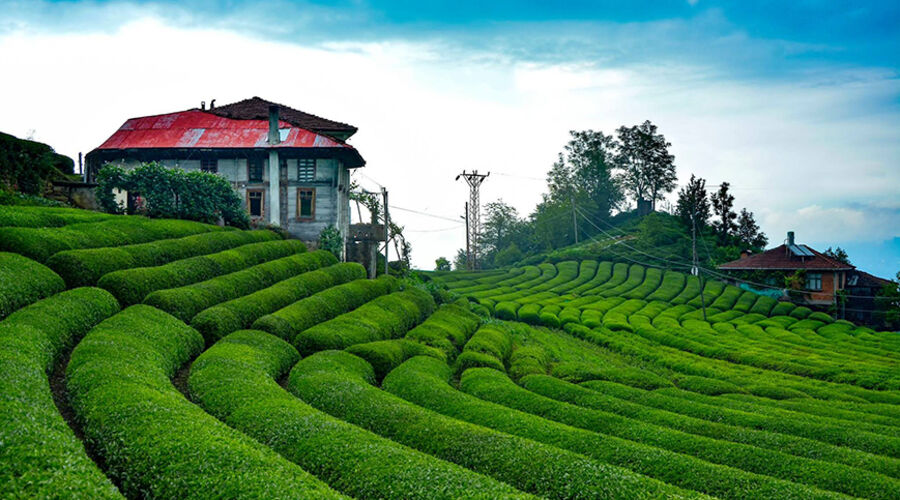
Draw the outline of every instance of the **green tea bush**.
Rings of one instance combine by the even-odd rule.
[[[295,302],[332,287],[366,277],[366,272],[363,266],[357,263],[342,263],[309,272],[278,282],[271,286],[244,296],[221,303],[197,313],[191,321],[191,325],[203,335],[209,345],[231,332],[247,328],[264,315],[272,313]]]
[[[319,250],[314,252],[295,254],[266,262],[241,270],[189,285],[152,292],[144,298],[144,303],[161,309],[186,322],[190,322],[193,317],[201,311],[217,304],[249,294],[268,287],[282,280],[323,267],[337,264],[337,259],[331,252]]]
[[[92,329],[73,351],[67,370],[67,384],[72,404],[85,435],[85,441],[104,461],[106,471],[127,497],[174,498],[294,498],[307,496],[319,498],[342,498],[320,481],[265,446],[230,428],[188,401],[169,381],[178,368],[200,352],[204,342],[199,333],[168,314],[145,305],[135,305],[104,321]]]
[[[482,320],[474,313],[470,311],[467,302],[463,301],[460,303],[444,304],[425,321],[407,332],[405,338],[433,347],[442,351],[447,359],[453,359],[456,355],[457,351],[461,349],[478,328]]]
[[[14,311],[31,303],[59,292],[65,289],[65,284],[59,276],[46,266],[25,257],[12,253],[0,252],[0,320]]]
[[[551,356],[541,347],[537,345],[528,345],[515,348],[510,356],[510,363],[509,374],[512,379],[517,380],[527,375],[536,374],[547,374],[551,360]]]
[[[302,332],[316,324],[324,322],[355,309],[380,296],[390,293],[399,287],[398,279],[389,276],[382,276],[375,280],[360,279],[321,291],[283,307],[271,313],[263,315],[253,322],[252,328],[269,332],[285,340],[291,341]]]
[[[83,445],[63,419],[54,402],[48,377],[66,350],[80,339],[90,328],[118,310],[118,303],[108,292],[95,288],[82,288],[63,292],[20,309],[0,322],[0,392],[0,442],[3,446],[0,455],[0,498],[123,498],[85,452]]]
[[[547,312],[542,311],[540,315],[540,324],[549,328],[560,328],[561,324],[559,318],[555,314]]]
[[[536,325],[540,324],[540,319],[539,315],[543,306],[538,303],[528,303],[530,304],[525,304],[520,307],[517,312],[518,320],[532,325]]]
[[[785,302],[779,301],[773,308],[769,313],[770,316],[786,316],[795,317],[791,313],[798,307],[790,302]]]
[[[59,227],[74,223],[97,222],[110,219],[111,215],[93,211],[73,208],[51,207],[16,206],[0,205],[0,227]]]
[[[495,358],[501,367],[508,361],[512,352],[513,342],[511,332],[507,326],[497,323],[489,323],[481,326],[474,334],[465,345],[461,357],[468,352],[480,353]]]
[[[408,339],[391,339],[352,345],[344,350],[367,361],[373,368],[377,382],[382,380],[386,374],[411,357],[422,355],[434,357],[445,362],[447,357],[442,351]]]
[[[430,294],[418,288],[412,287],[405,290],[376,298],[356,309],[302,331],[293,339],[293,343],[303,356],[322,350],[331,349],[343,349],[357,344],[400,337],[413,327],[424,320],[436,307]]]
[[[577,308],[571,307],[564,307],[560,312],[558,316],[561,327],[568,323],[581,323],[581,310]]]
[[[670,302],[681,293],[685,286],[686,280],[686,275],[682,273],[674,271],[666,271],[659,287],[652,293],[645,298],[649,301],[656,300]]]
[[[812,310],[806,307],[800,306],[792,309],[792,311],[788,314],[792,317],[799,319],[805,319],[811,315]]]
[[[69,287],[94,286],[104,274],[119,270],[140,267],[159,266],[176,260],[223,251],[245,244],[278,239],[278,235],[270,231],[221,231],[199,234],[178,238],[158,240],[147,243],[109,247],[61,251],[49,258],[46,264],[63,277]]]
[[[153,220],[140,217],[128,217],[122,216],[99,222],[70,224],[64,227],[52,228],[0,227],[0,251],[8,251],[21,254],[40,262],[45,262],[54,254],[60,251],[73,249],[106,247],[148,242],[161,239],[178,238],[194,234],[222,230],[223,228],[191,221],[177,220]]]
[[[248,244],[217,253],[202,255],[172,262],[161,266],[126,269],[106,274],[98,281],[98,286],[111,292],[124,306],[139,303],[151,292],[188,285],[247,268],[271,260],[297,253],[305,252],[306,248],[299,240],[279,240]]]
[[[621,366],[599,366],[589,363],[578,361],[570,361],[557,364],[553,367],[552,375],[563,380],[578,383],[590,380],[606,380],[644,389],[651,390],[666,387],[672,387],[672,382],[652,372],[633,367]]]
[[[827,314],[822,312],[813,312],[806,318],[813,320],[821,321],[827,324],[834,322],[833,318]]]
[[[192,396],[204,409],[232,427],[252,437],[346,494],[361,498],[414,499],[497,498],[529,498],[508,485],[404,446],[331,416],[306,404],[280,387],[276,381],[300,358],[298,352],[287,342],[260,331],[239,331],[228,335],[200,356],[192,365],[189,383]]]
[[[341,419],[426,453],[492,477],[527,492],[551,498],[630,498],[671,497],[690,494],[659,482],[647,479],[620,468],[594,461],[574,453],[451,418],[427,410],[371,385],[374,378],[371,366],[361,359],[342,351],[325,351],[303,359],[292,369],[288,383],[289,390],[306,402]],[[430,384],[430,380],[419,379],[410,381],[405,376],[402,380],[395,378],[391,385],[419,386]],[[411,361],[431,358],[415,357],[389,374],[386,381]],[[449,378],[449,369],[445,364],[438,362],[446,371]],[[336,386],[344,389],[336,392]]]
[[[793,488],[790,481],[821,489],[867,498],[890,498],[900,483],[886,477],[831,463],[803,459],[786,454],[730,442],[696,436],[609,413],[582,408],[533,393],[520,387],[504,375],[495,371],[482,369],[466,371],[461,381],[460,389],[481,399],[573,427],[612,436],[674,452],[671,467],[678,468],[680,462],[687,466],[686,455],[700,458],[705,467],[710,463],[727,466],[735,469],[709,469],[709,474],[716,474],[747,487],[755,483],[762,487],[795,495],[802,494],[803,488]],[[741,497],[740,486],[735,485],[731,494],[726,493],[726,488],[715,492],[724,496]],[[634,467],[652,477],[660,473],[649,467],[639,465]],[[788,481],[770,483],[768,476]],[[763,476],[743,474],[738,471],[746,471]],[[755,490],[754,495],[762,493]]]

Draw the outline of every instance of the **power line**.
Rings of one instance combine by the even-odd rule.
[[[390,208],[396,210],[413,213],[434,218],[440,219],[452,222],[459,224],[464,224],[459,220],[444,216],[436,215],[416,210],[394,206],[395,205],[391,205]]]

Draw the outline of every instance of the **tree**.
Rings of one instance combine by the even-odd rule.
[[[743,207],[737,220],[736,236],[741,245],[746,248],[760,249],[765,247],[768,241],[765,233],[759,231],[759,227],[755,220],[753,213]]]
[[[852,265],[850,261],[849,257],[846,251],[840,247],[835,247],[834,251],[830,246],[822,253],[827,256],[833,259],[848,265]]]
[[[686,225],[690,226],[692,223],[692,216],[696,223],[699,230],[708,225],[710,214],[710,204],[705,187],[706,183],[705,179],[699,178],[692,174],[689,183],[679,191],[677,203],[676,213]]]
[[[509,246],[497,253],[494,259],[494,264],[499,267],[508,266],[520,261],[524,257],[521,251],[515,243],[511,243]]]
[[[465,249],[458,249],[458,250],[453,262],[454,269],[458,271],[467,269],[467,255]]]
[[[647,200],[651,202],[652,210],[656,209],[656,201],[661,199],[675,188],[677,179],[674,162],[674,156],[669,153],[668,149],[671,145],[662,134],[657,134],[657,127],[648,120],[642,124],[630,127],[621,126],[617,131],[619,144],[616,160],[624,172],[623,181],[626,190],[637,200]]]
[[[484,217],[483,228],[478,240],[480,247],[479,253],[485,261],[490,261],[491,256],[507,246],[510,242],[510,237],[521,223],[517,210],[500,199],[494,202],[487,203],[484,208]]]
[[[449,260],[444,257],[440,257],[435,260],[435,271],[451,271],[451,264]]]
[[[328,225],[319,233],[318,248],[323,250],[327,250],[340,259],[343,251],[343,239],[339,230],[333,225]]]
[[[737,228],[735,220],[737,216],[732,209],[733,207],[734,198],[729,192],[729,183],[723,182],[718,191],[711,196],[711,202],[713,211],[718,220],[713,221],[713,226],[720,237],[721,241],[726,242],[729,237],[733,235]]]
[[[900,327],[900,272],[898,272],[895,279],[883,285],[882,289],[878,292],[875,298],[875,319],[888,328],[895,329]]]
[[[614,138],[597,131],[588,130],[584,131],[570,131],[571,139],[565,147],[565,161],[571,166],[572,178],[575,189],[575,198],[585,198],[591,202],[587,208],[595,218],[608,219],[612,211],[619,207],[624,197],[618,177],[613,174],[616,168],[615,157],[616,143]]]

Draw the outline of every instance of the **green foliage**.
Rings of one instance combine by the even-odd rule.
[[[143,302],[165,311],[186,322],[190,322],[193,317],[201,311],[217,304],[249,294],[273,285],[282,280],[326,266],[336,264],[338,259],[331,253],[321,249],[314,252],[295,254],[261,263],[251,267],[185,286],[155,291],[146,296]]]
[[[277,235],[269,231],[218,231],[177,238],[159,240],[138,244],[109,247],[59,251],[47,260],[47,265],[63,277],[69,287],[86,286],[95,285],[103,275],[119,270],[140,267],[158,266],[186,258],[218,252],[246,244],[277,239]]]
[[[41,195],[50,181],[73,173],[74,163],[71,158],[57,153],[48,145],[35,141],[20,139],[8,134],[0,133],[0,191],[12,190],[31,195]]]
[[[0,227],[59,227],[74,223],[93,222],[99,222],[114,217],[103,213],[79,209],[42,206],[7,206],[0,204]]]
[[[441,350],[447,359],[451,359],[456,356],[457,351],[461,349],[478,328],[481,323],[480,317],[470,310],[467,301],[461,303],[443,304],[425,321],[407,332],[404,338]]]
[[[435,260],[435,271],[451,271],[451,263],[444,257],[440,257]]]
[[[422,355],[433,357],[442,361],[446,361],[446,355],[440,350],[408,339],[391,339],[351,345],[346,348],[346,351],[367,361],[373,368],[376,380],[380,381],[392,370],[411,357]]]
[[[360,498],[421,499],[494,498],[528,498],[507,485],[384,438],[315,409],[282,389],[276,381],[299,359],[299,354],[290,344],[260,331],[241,331],[230,334],[200,356],[192,366],[189,382],[192,396],[206,410],[232,427],[271,447],[283,456],[345,493]]]
[[[114,188],[127,191],[130,196],[139,196],[141,203],[133,211],[155,218],[175,218],[214,223],[221,218],[226,224],[245,229],[249,227],[249,217],[242,206],[242,201],[227,179],[216,174],[199,171],[187,172],[178,168],[169,169],[156,162],[149,162],[128,171],[114,164],[105,164],[97,174],[97,200],[103,209],[111,213],[124,213],[127,208],[117,205],[113,192]]]
[[[514,243],[510,243],[506,248],[498,252],[494,258],[494,266],[501,267],[511,265],[521,260],[524,256],[518,246]]]
[[[98,222],[70,224],[60,228],[0,227],[0,251],[8,251],[21,254],[40,262],[46,262],[52,255],[64,250],[105,247],[142,243],[163,239],[178,238],[195,234],[222,230],[223,228],[191,221],[173,220],[154,220],[141,217],[122,216]]]
[[[0,189],[0,206],[36,207],[49,208],[57,208],[68,207],[65,203],[35,195],[25,194],[24,193],[8,191]]]
[[[694,223],[697,229],[701,230],[708,225],[710,216],[710,204],[706,189],[706,180],[701,178],[696,177],[693,173],[688,183],[679,191],[676,209],[676,213],[687,227],[691,227]]]
[[[116,489],[87,455],[82,444],[63,419],[55,405],[48,378],[65,351],[81,338],[91,327],[118,310],[118,304],[110,294],[97,288],[83,288],[60,293],[18,310],[0,322],[0,391],[2,397],[0,416],[0,441],[3,445],[0,473],[0,498],[122,498]],[[0,272],[6,268],[0,264]]]
[[[233,498],[295,498],[299,496],[322,498],[342,498],[322,482],[262,444],[230,428],[188,401],[168,380],[177,369],[202,350],[203,340],[199,333],[163,312],[148,306],[135,305],[104,321],[91,330],[74,351],[67,369],[67,384],[72,405],[83,428],[86,442],[104,461],[106,471],[128,497],[144,496],[154,498],[207,498],[212,495]]]
[[[343,252],[343,239],[338,229],[333,225],[329,225],[320,232],[318,242],[318,249],[325,250],[331,252],[335,257],[340,258]]]
[[[50,269],[39,263],[17,254],[0,252],[0,320],[17,309],[24,306],[65,289],[65,284],[61,278]]]
[[[306,247],[299,240],[276,240],[244,245],[216,253],[187,258],[156,267],[141,267],[116,271],[104,275],[98,282],[98,286],[111,292],[124,306],[139,303],[151,292],[188,285],[247,268],[274,259],[306,251]]]

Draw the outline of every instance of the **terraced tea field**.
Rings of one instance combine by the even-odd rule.
[[[575,261],[479,273],[433,273],[430,278],[460,298],[390,276],[367,280],[363,268],[266,231],[234,231],[190,222],[107,216],[74,210],[0,207],[0,492],[0,498],[798,498],[900,498],[900,335],[868,329],[716,282],[701,283],[681,273],[608,262]]]

